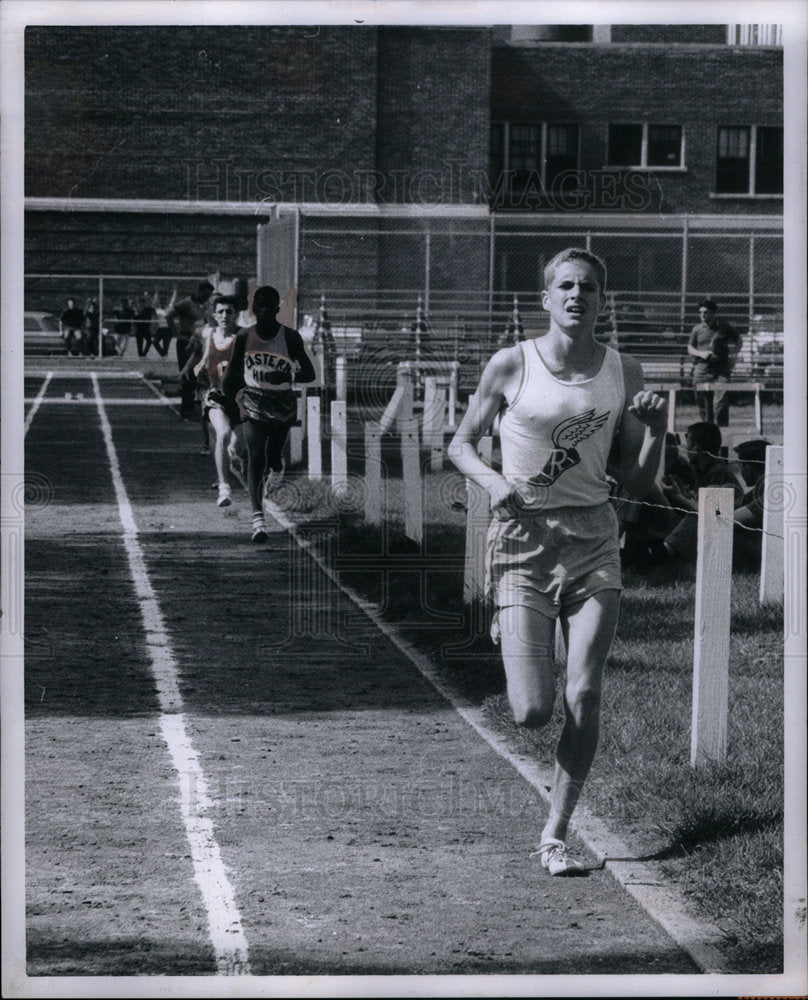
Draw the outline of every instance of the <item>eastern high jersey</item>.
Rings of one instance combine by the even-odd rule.
[[[500,422],[503,476],[518,488],[526,507],[538,509],[591,506],[605,502],[609,495],[606,465],[625,400],[624,379],[620,355],[608,347],[600,369],[592,378],[579,382],[564,381],[551,374],[540,355],[536,341],[531,340],[521,343],[523,368],[521,381]]]
[[[245,346],[244,379],[246,386],[262,390],[290,389],[295,363],[292,358],[286,336],[286,328],[282,324],[273,338],[267,341],[259,337],[255,327],[248,329]]]

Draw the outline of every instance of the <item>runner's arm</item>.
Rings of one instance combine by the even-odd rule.
[[[500,350],[489,361],[482,375],[476,392],[471,398],[466,412],[449,446],[448,456],[459,471],[489,493],[493,508],[507,508],[510,502],[518,498],[518,492],[501,474],[493,470],[479,455],[476,446],[481,437],[487,432],[505,400],[505,388],[521,371],[521,349],[517,347]]]
[[[620,463],[618,477],[624,487],[640,499],[648,493],[656,478],[664,445],[667,426],[667,404],[664,398],[643,388],[643,373],[640,363],[631,356],[621,355],[625,389],[625,403],[617,434],[619,443]]]
[[[244,376],[244,359],[247,331],[243,330],[236,335],[232,354],[222,382],[222,391],[225,398],[225,408],[232,422],[237,418],[238,408],[235,398],[238,391],[245,385]]]
[[[287,341],[289,345],[292,358],[299,366],[294,377],[296,383],[308,383],[316,380],[316,372],[309,356],[306,350],[304,342],[298,331],[292,330],[287,330]]]

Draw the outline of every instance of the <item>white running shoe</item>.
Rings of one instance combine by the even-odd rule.
[[[586,869],[576,861],[568,856],[566,845],[563,841],[553,838],[548,838],[538,846],[535,852],[531,853],[530,857],[539,856],[542,867],[554,876],[578,876],[586,874]]]
[[[218,487],[218,496],[217,505],[220,507],[225,507],[230,506],[232,502],[230,485],[221,482]]]

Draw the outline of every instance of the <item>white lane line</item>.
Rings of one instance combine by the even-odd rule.
[[[53,372],[48,371],[45,376],[44,380],[37,394],[33,399],[31,408],[26,417],[24,424],[24,436],[26,435],[37,412],[42,402],[50,382],[53,376]],[[25,402],[30,401],[26,398]]]
[[[177,412],[176,408],[166,396],[161,399],[114,399],[105,401],[105,406],[165,406]],[[95,405],[95,401],[91,399],[68,397],[59,398],[53,397],[43,401],[50,404]],[[25,396],[24,403],[37,402],[34,398]]]
[[[158,401],[170,408],[177,416],[180,416],[180,410],[177,405],[173,404],[170,399],[161,392],[152,382],[145,378],[144,373],[139,373],[141,378],[158,399],[152,402]]]
[[[705,973],[730,973],[720,947],[727,940],[717,927],[696,915],[681,896],[668,884],[659,864],[632,856],[632,849],[608,830],[583,804],[578,804],[572,827],[594,855],[604,861],[604,867],[642,908]],[[549,804],[550,798],[547,788],[552,786],[553,771],[543,767],[530,757],[515,753],[509,748],[505,739],[489,727],[481,710],[473,705],[441,677],[433,662],[403,638],[381,616],[376,608],[352,589],[341,583],[338,576],[321,557],[312,543],[298,534],[296,527],[276,504],[265,498],[264,507],[292,536],[342,592],[367,615],[386,637],[402,652],[458,713],[496,753],[507,761]]]
[[[159,604],[151,583],[137,534],[137,527],[122,476],[97,378],[93,372],[91,377],[123,531],[123,540],[146,634],[147,646],[161,710],[160,727],[179,780],[181,814],[191,851],[195,879],[201,891],[208,919],[209,935],[214,948],[218,973],[222,975],[249,975],[248,948],[234,894],[210,820],[203,813],[212,806],[205,777],[187,732],[175,661]]]

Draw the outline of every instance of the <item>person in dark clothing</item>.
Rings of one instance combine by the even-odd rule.
[[[85,314],[77,305],[73,298],[68,298],[66,307],[60,317],[60,332],[69,354],[73,355],[81,353],[84,347],[84,336]]]
[[[193,352],[192,341],[195,330],[204,326],[208,316],[205,308],[214,290],[213,285],[207,281],[202,281],[194,293],[176,302],[166,313],[166,318],[169,329],[176,340],[176,352],[178,371],[183,372]],[[193,419],[195,411],[195,378],[185,378],[181,385],[181,404],[180,413],[183,420]]]
[[[729,382],[734,362],[741,345],[741,336],[731,325],[717,318],[717,304],[711,298],[700,301],[698,308],[700,322],[692,328],[687,348],[688,354],[694,358],[693,375],[693,384],[713,383],[715,388],[710,391],[696,391],[700,420],[710,422],[714,421],[720,426],[728,426],[729,406],[726,388]]]
[[[263,512],[263,500],[266,493],[277,488],[284,475],[283,450],[289,429],[297,417],[297,399],[292,389],[293,382],[309,383],[316,380],[316,373],[299,332],[283,325],[276,318],[281,304],[278,291],[270,286],[263,286],[255,292],[252,311],[256,318],[256,325],[238,333],[222,387],[231,423],[243,422],[244,439],[247,450],[247,479],[252,511],[252,541],[265,542],[267,535]]]

